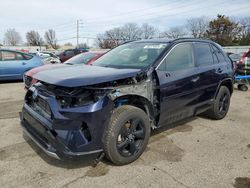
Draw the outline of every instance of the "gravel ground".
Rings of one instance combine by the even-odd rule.
[[[84,161],[64,162],[53,159],[47,156],[28,139],[23,136],[19,123],[18,112],[21,110],[23,98],[25,93],[22,83],[7,83],[0,85],[0,187],[100,187],[182,187],[186,188],[193,187],[244,188],[250,188],[250,91],[247,92],[235,91],[232,98],[230,111],[225,119],[218,121],[214,121],[200,117],[197,117],[187,121],[179,126],[171,129],[160,130],[154,133],[146,150],[142,156],[135,162],[127,166],[117,167],[104,160],[94,168],[89,164],[94,159],[90,157]]]

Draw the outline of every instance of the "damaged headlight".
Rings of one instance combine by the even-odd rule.
[[[88,105],[96,102],[101,99],[101,98],[105,96],[106,92],[105,90],[87,90],[76,96],[57,96],[56,98],[59,104],[62,108],[67,108],[78,107]]]

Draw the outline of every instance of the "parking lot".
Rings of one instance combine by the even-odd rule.
[[[129,165],[117,167],[104,160],[94,168],[90,165],[92,160],[91,158],[82,161],[72,162],[63,162],[48,157],[29,140],[23,136],[22,131],[19,125],[19,116],[18,112],[21,110],[23,99],[25,93],[22,83],[6,83],[0,85],[0,183],[0,187],[105,187],[186,187],[233,187],[240,188],[250,187],[250,92],[242,92],[235,89],[232,99],[230,111],[226,118],[220,121],[214,121],[200,117],[189,120],[177,127],[170,129],[154,132],[146,150],[139,160]]]

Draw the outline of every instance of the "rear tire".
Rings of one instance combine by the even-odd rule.
[[[239,90],[242,91],[247,91],[248,89],[248,87],[244,84],[239,84],[238,87]]]
[[[225,86],[221,86],[213,104],[211,108],[207,111],[207,115],[211,118],[217,120],[223,119],[226,115],[229,109],[230,104],[230,100],[231,96],[229,89]]]
[[[114,110],[111,120],[105,132],[104,139],[104,150],[107,158],[116,165],[123,165],[128,164],[138,159],[145,149],[147,145],[150,135],[150,123],[149,119],[147,115],[144,111],[139,108],[133,106],[125,105]]]

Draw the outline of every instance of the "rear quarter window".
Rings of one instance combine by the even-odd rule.
[[[218,49],[218,48],[213,45],[212,44],[212,49],[214,58],[214,62],[217,63],[225,62],[225,58],[221,51],[221,50]]]

